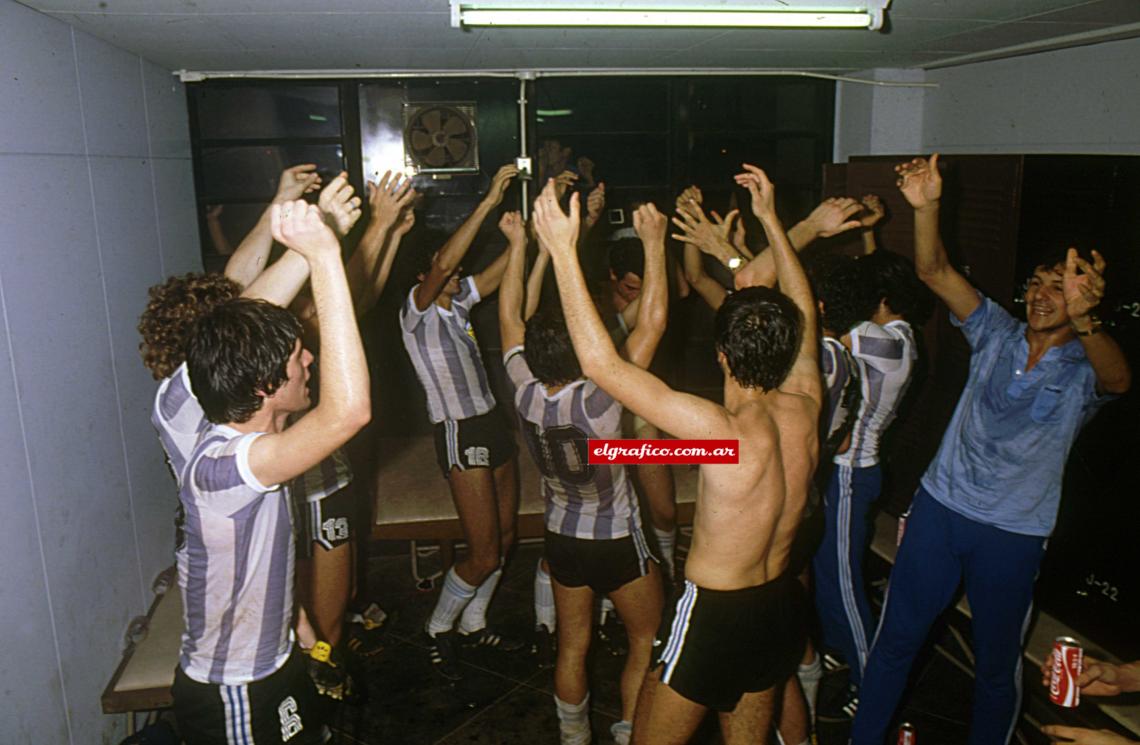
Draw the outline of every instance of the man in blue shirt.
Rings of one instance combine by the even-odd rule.
[[[1104,259],[1094,250],[1091,265],[1070,248],[1062,262],[1037,266],[1025,293],[1027,322],[1019,322],[993,301],[984,297],[950,265],[938,229],[941,182],[936,155],[897,166],[899,187],[915,211],[915,262],[918,275],[946,305],[972,348],[969,377],[943,441],[916,494],[891,576],[887,600],[864,674],[862,700],[852,728],[853,745],[882,745],[913,661],[934,621],[950,602],[963,580],[971,609],[976,671],[969,745],[1009,743],[1021,699],[1021,650],[1030,612],[1034,581],[1059,505],[1063,467],[1075,435],[1109,394],[1123,393],[1130,387],[1130,370],[1121,349],[1102,329],[1093,311],[1104,294]]]

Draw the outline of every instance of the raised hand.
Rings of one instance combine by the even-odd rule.
[[[703,196],[701,190],[695,185],[690,185],[683,190],[677,197],[675,201],[675,208],[679,211],[683,205],[687,205],[692,202],[700,206],[703,202]]]
[[[1107,263],[1097,251],[1092,251],[1093,264],[1080,257],[1075,248],[1068,248],[1063,277],[1063,294],[1068,314],[1071,319],[1084,319],[1100,302],[1105,290],[1105,282],[1102,275]]]
[[[938,169],[939,154],[934,153],[929,160],[920,157],[896,166],[895,170],[898,175],[896,183],[909,203],[914,209],[919,210],[936,205],[940,199],[942,188],[942,179]]]
[[[593,160],[586,156],[580,156],[577,160],[577,164],[578,170],[581,175],[584,182],[589,185],[595,185],[595,180],[594,176],[595,164]]]
[[[327,220],[338,236],[342,237],[346,235],[361,216],[361,201],[359,197],[354,195],[354,189],[348,181],[348,176],[346,172],[340,172],[321,192],[318,199],[318,205]]]
[[[647,252],[651,248],[663,250],[668,222],[665,215],[660,212],[654,204],[646,202],[639,206],[633,214],[633,226]]]
[[[763,170],[753,165],[747,164],[742,164],[745,170],[734,177],[735,182],[749,191],[752,211],[757,218],[762,220],[775,218],[775,188]]]
[[[300,254],[310,262],[326,254],[340,258],[340,243],[333,231],[325,222],[320,208],[301,199],[281,204],[274,204],[271,208],[271,232],[276,241]]]
[[[398,220],[392,228],[392,237],[401,238],[409,232],[415,223],[415,214],[413,209],[409,206],[402,211]]]
[[[739,214],[739,210],[733,210],[720,223],[714,223],[708,220],[700,206],[694,201],[690,200],[688,204],[678,205],[678,215],[672,218],[673,224],[679,228],[681,232],[672,234],[673,238],[679,241],[692,244],[699,248],[702,252],[707,253],[722,261],[729,259],[732,252],[732,225]]]
[[[576,256],[578,234],[580,226],[580,206],[577,192],[571,196],[569,216],[563,212],[558,200],[554,180],[550,178],[534,204],[534,227],[541,246],[548,250],[554,259]]]
[[[305,194],[312,192],[320,187],[321,179],[316,171],[317,167],[315,164],[301,164],[285,169],[281,175],[273,202],[278,204],[299,199]]]
[[[500,230],[512,245],[518,243],[526,243],[527,238],[526,233],[526,227],[519,211],[508,211],[501,216],[498,226]]]
[[[579,177],[578,174],[570,170],[562,170],[555,178],[556,194],[560,200],[567,191],[575,186]]]
[[[863,196],[861,200],[862,212],[859,218],[859,222],[863,229],[867,229],[872,227],[880,221],[885,215],[885,207],[881,199],[877,196],[873,194],[868,194]]]
[[[834,197],[823,200],[804,220],[818,237],[829,237],[840,234],[848,230],[860,227],[861,223],[859,219],[852,219],[852,216],[860,212],[863,208],[860,202],[852,198],[846,197]]]
[[[588,193],[586,205],[587,213],[586,222],[588,227],[591,227],[597,223],[605,206],[606,201],[605,196],[605,182],[601,182]]]
[[[1108,730],[1096,730],[1058,725],[1048,725],[1041,728],[1042,732],[1052,738],[1061,738],[1061,742],[1068,742],[1074,745],[1137,745],[1135,741],[1114,733]]]
[[[494,176],[490,187],[484,199],[484,203],[491,207],[496,206],[501,203],[505,193],[511,182],[518,174],[518,168],[513,162],[500,167]]]
[[[393,175],[391,171],[386,171],[377,183],[368,182],[369,203],[371,219],[382,225],[391,226],[396,222],[400,215],[402,210],[413,202],[418,194],[411,185],[411,179],[407,178],[401,179],[401,174],[397,173]]]

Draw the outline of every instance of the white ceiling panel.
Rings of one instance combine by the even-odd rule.
[[[1140,0],[891,0],[885,31],[835,30],[522,29],[518,28],[452,29],[447,0],[256,0],[20,0],[25,4],[170,69],[205,71],[338,69],[445,70],[574,68],[751,67],[812,70],[845,73],[873,67],[925,67],[967,59],[1010,57],[1034,48],[1053,48],[1140,35]],[[757,0],[784,5],[821,0]],[[750,0],[711,0],[726,6]]]

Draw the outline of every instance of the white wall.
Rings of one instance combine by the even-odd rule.
[[[937,88],[876,88],[850,83],[837,84],[835,160],[844,163],[850,155],[920,152],[971,153],[1055,153],[1140,155],[1140,39],[1131,39],[930,71],[870,70],[860,75],[871,79],[904,79],[904,75],[938,84]]]
[[[175,492],[147,417],[155,385],[138,360],[136,325],[149,286],[169,274],[199,269],[200,263],[184,91],[167,71],[9,0],[0,0],[0,387],[0,544],[6,552],[0,590],[0,621],[6,654],[0,673],[0,742],[85,744],[120,740],[123,718],[103,716],[98,698],[119,660],[126,623],[149,607],[153,575],[172,562]]]

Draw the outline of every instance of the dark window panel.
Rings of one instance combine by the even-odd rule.
[[[339,90],[333,86],[252,86],[197,87],[193,89],[197,111],[199,135],[202,139],[261,139],[339,137],[341,133]]]
[[[287,167],[304,163],[315,163],[325,184],[345,167],[343,146],[337,145],[292,145],[217,147],[203,148],[201,152],[201,177],[199,200],[203,203],[231,200],[251,200],[270,201],[274,195],[281,172]]]

